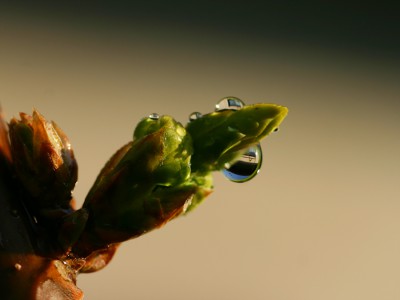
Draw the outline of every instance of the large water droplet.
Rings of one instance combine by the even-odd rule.
[[[215,111],[228,110],[238,110],[244,107],[245,106],[244,102],[240,99],[236,97],[227,97],[222,99],[216,104],[216,108]]]
[[[234,182],[244,182],[248,181],[256,176],[259,171],[261,167],[262,161],[262,152],[260,143],[249,148],[240,158],[240,159],[231,164],[226,166],[222,171],[225,177]]]
[[[153,113],[149,115],[149,118],[153,120],[158,120],[160,117],[160,115],[156,113]]]
[[[198,119],[202,117],[202,114],[199,112],[194,112],[192,113],[191,113],[189,117],[189,121],[193,121]]]

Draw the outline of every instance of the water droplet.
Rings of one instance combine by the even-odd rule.
[[[160,115],[156,113],[153,113],[149,115],[149,118],[153,120],[158,120],[160,117]]]
[[[226,166],[222,171],[225,177],[234,182],[244,182],[248,181],[256,176],[259,171],[261,167],[262,161],[262,152],[260,143],[249,148],[240,158],[240,159],[231,164]]]
[[[228,110],[239,110],[245,106],[245,103],[240,99],[236,97],[227,97],[222,99],[216,104],[216,108],[215,111]]]
[[[194,112],[192,113],[191,113],[189,117],[189,121],[193,121],[198,119],[202,117],[202,114],[199,112]]]

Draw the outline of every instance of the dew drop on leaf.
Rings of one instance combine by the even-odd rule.
[[[156,113],[153,113],[149,115],[149,118],[153,120],[158,120],[160,117],[160,115]]]
[[[189,117],[189,121],[193,121],[198,119],[202,117],[202,114],[199,112],[194,112],[192,113],[191,113]]]
[[[257,175],[261,167],[262,161],[262,150],[260,144],[257,144],[247,149],[247,151],[236,161],[230,164],[227,164],[222,171],[225,177],[234,182],[238,182],[239,183],[248,181],[253,178]]]
[[[226,97],[222,99],[216,104],[216,106],[215,111],[230,110],[239,110],[245,106],[244,102],[240,99],[236,97]]]

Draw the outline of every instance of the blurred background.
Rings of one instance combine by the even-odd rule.
[[[215,173],[215,192],[192,214],[172,222],[162,229],[125,243],[107,268],[99,272],[78,277],[78,285],[85,293],[85,299],[274,299],[291,300],[400,299],[400,136],[400,40],[399,11],[384,1],[371,4],[353,1],[265,1],[262,5],[253,1],[222,1],[206,2],[152,1],[141,3],[122,1],[71,2],[67,4],[38,2],[22,5],[4,1],[0,5],[0,102],[7,119],[36,108],[47,118],[56,121],[71,139],[79,165],[79,180],[74,194],[80,204],[106,160],[121,146],[130,140],[136,122],[154,112],[171,115],[184,124],[192,111],[211,112],[218,100],[226,96],[236,96],[248,103],[267,102],[289,106],[289,114],[278,132],[263,141],[264,160],[261,172],[251,182],[240,184],[233,183]]]

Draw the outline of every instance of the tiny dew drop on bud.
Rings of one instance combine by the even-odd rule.
[[[216,104],[216,108],[215,111],[230,110],[239,110],[245,106],[245,103],[240,99],[236,97],[226,97],[222,99]]]
[[[202,117],[202,114],[199,112],[194,112],[192,113],[191,113],[189,117],[189,121],[193,121],[198,119]]]
[[[153,113],[149,115],[149,118],[153,120],[158,120],[160,117],[160,115],[156,113]]]
[[[258,173],[261,167],[262,161],[262,150],[260,144],[257,144],[247,149],[247,151],[236,161],[231,164],[227,164],[222,171],[225,177],[234,182],[238,182],[239,183],[248,181],[255,177]]]

